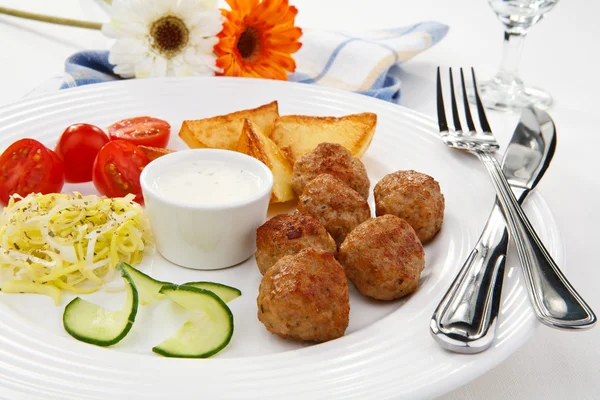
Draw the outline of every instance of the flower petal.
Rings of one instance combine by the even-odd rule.
[[[252,65],[252,72],[258,77],[280,80],[287,80],[287,74],[284,69],[277,65],[258,65]]]
[[[167,61],[163,57],[157,56],[148,56],[136,63],[135,68],[135,78],[163,77],[166,75],[167,65]]]
[[[216,0],[177,0],[177,4],[173,7],[172,11],[179,16],[184,18],[195,13],[204,11],[209,10],[216,9]]]
[[[129,64],[135,64],[147,54],[148,54],[150,50],[147,45],[142,42],[135,39],[128,38],[126,39],[120,39],[115,42],[109,53],[108,62],[114,65]]]
[[[192,66],[193,74],[193,75],[198,76],[214,76],[215,74],[215,70],[206,66]]]
[[[163,0],[137,0],[139,4],[132,8],[132,13],[134,14],[134,18],[144,22],[149,25],[157,19],[164,15],[168,13],[169,9],[168,6],[170,2]]]
[[[275,51],[281,53],[290,53],[288,54],[294,53],[299,50],[302,46],[302,43],[298,42],[294,42],[296,43],[284,44],[273,44],[269,47]]]
[[[223,18],[218,10],[210,10],[212,11],[196,12],[191,14],[186,17],[185,20],[186,25],[191,28],[194,35],[211,36],[217,35],[222,30],[223,22]]]
[[[219,43],[219,39],[215,37],[210,37],[208,38],[194,38],[193,41],[190,37],[190,44],[194,46],[196,50],[205,53],[212,53],[215,45]]]
[[[116,40],[111,49],[111,53],[127,54],[138,55],[148,52],[150,48],[148,44],[141,40],[133,38],[125,38]]]
[[[109,24],[118,32],[128,32],[130,29],[129,25],[135,24],[147,30],[147,26],[152,22],[156,12],[161,13],[162,7],[157,7],[154,0],[114,0],[109,11],[111,16]]]
[[[196,64],[194,63],[189,63],[186,59],[185,54],[180,54],[170,60],[169,64],[169,68],[167,74],[169,76],[195,76],[193,75],[213,76],[217,68],[212,65],[205,65],[201,63]],[[187,53],[194,53],[191,49]]]
[[[184,65],[174,68],[174,76],[213,76],[214,72],[213,70],[204,66],[199,66]]]
[[[135,77],[135,71],[134,64],[120,64],[116,66],[115,66],[113,70],[114,73],[124,78],[131,78]]]
[[[117,38],[146,35],[148,31],[147,27],[142,23],[129,20],[125,19],[115,18],[111,18],[110,22],[102,25],[102,33],[109,37],[113,38]]]
[[[175,66],[170,72],[171,76],[176,76],[180,77],[187,76],[192,76],[194,75],[194,71],[191,66],[187,64],[184,64],[179,66]]]
[[[109,22],[102,24],[101,33],[105,36],[111,38],[118,38],[120,34],[116,29],[114,29],[110,22]]]
[[[291,72],[294,72],[296,65],[294,60],[289,54],[285,53],[278,53],[280,52],[270,50],[267,53],[265,58],[271,61],[273,65],[286,69]]]
[[[139,0],[112,0],[110,8],[110,14],[113,16],[125,16],[132,13],[135,9],[140,7],[141,5]]]
[[[153,75],[151,76],[158,77],[165,77],[167,72],[168,64],[168,60],[162,57],[158,56],[155,58]]]
[[[126,53],[114,53],[110,52],[108,60],[110,64],[118,66],[124,64],[134,64],[144,57],[144,55],[134,55]]]
[[[200,0],[201,7],[205,9],[213,9],[217,7],[217,1],[215,0]]]
[[[153,70],[154,66],[153,67],[154,61],[152,57],[145,57],[145,58],[135,64],[135,77],[138,78],[147,78],[151,76],[151,71]]]
[[[216,57],[213,53],[209,54],[195,51],[194,48],[189,47],[183,54],[183,60],[187,63],[192,65],[199,66],[204,65],[212,69],[216,68]]]
[[[230,7],[232,11],[234,10],[243,15],[247,15],[254,8],[259,4],[259,0],[225,0]]]

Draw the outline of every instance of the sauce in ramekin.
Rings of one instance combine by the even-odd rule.
[[[153,181],[153,188],[165,199],[196,206],[208,206],[221,205],[235,202],[255,196],[264,189],[264,183],[259,176],[232,163],[219,162],[214,160],[187,160],[174,166],[169,170],[164,172]]]

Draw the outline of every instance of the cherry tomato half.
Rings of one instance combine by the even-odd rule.
[[[108,143],[101,149],[96,158],[93,168],[93,182],[96,188],[100,193],[109,197],[122,197],[130,193],[136,196],[135,200],[142,205],[143,199],[140,183],[140,175],[142,170],[150,162],[144,152],[132,143],[122,140],[116,140]]]
[[[56,146],[56,152],[63,161],[65,169],[65,180],[72,183],[87,182],[92,180],[92,169],[95,158],[99,151],[109,140],[108,136],[99,128],[93,125],[85,124],[76,124],[68,126],[62,134]]]
[[[122,120],[111,125],[108,129],[109,135],[111,140],[124,139],[136,145],[141,145],[164,148],[168,144],[170,133],[170,126],[168,122],[159,119],[146,116],[141,116]]]
[[[20,139],[7,148],[0,157],[0,202],[4,205],[8,204],[9,196],[15,193],[24,196],[33,193],[40,193],[44,194],[60,192],[64,184],[64,170],[62,161],[53,151],[48,149],[38,141],[31,139]]]

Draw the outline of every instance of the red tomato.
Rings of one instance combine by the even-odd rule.
[[[135,200],[142,205],[143,199],[140,183],[140,174],[144,167],[150,162],[141,149],[129,142],[121,140],[116,140],[108,143],[101,149],[96,158],[93,168],[93,181],[96,188],[100,193],[109,197],[122,197],[130,193],[136,195]]]
[[[44,194],[60,192],[64,184],[64,170],[62,161],[53,151],[48,149],[38,141],[31,139],[22,139],[15,142],[5,150],[0,157],[0,201],[4,205],[8,204],[9,196],[16,193],[23,196],[33,193],[40,193]]]
[[[87,182],[92,180],[92,169],[95,158],[99,151],[109,140],[106,134],[99,128],[95,126],[87,124],[75,124],[66,128],[59,140],[56,146],[56,151],[63,161],[65,169],[65,180],[72,183]]]
[[[146,116],[125,119],[115,123],[108,128],[109,135],[111,140],[124,139],[136,145],[141,145],[164,148],[168,144],[170,133],[170,126],[168,122],[159,119]]]

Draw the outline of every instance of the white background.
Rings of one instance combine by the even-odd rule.
[[[526,82],[548,89],[556,99],[551,114],[558,127],[558,147],[551,167],[538,187],[551,208],[564,237],[567,262],[563,267],[572,283],[595,310],[600,313],[600,292],[597,288],[600,277],[600,262],[597,255],[600,240],[599,225],[600,187],[597,148],[600,144],[597,112],[600,94],[598,49],[600,4],[594,1],[572,0],[561,2],[528,36],[521,65],[522,76]],[[450,25],[450,33],[436,47],[402,65],[397,72],[404,82],[401,104],[434,117],[434,75],[436,66],[475,66],[481,78],[494,73],[500,61],[503,29],[485,0],[368,0],[290,0],[300,9],[296,24],[305,28],[356,30],[397,27],[425,20],[435,20]],[[582,332],[563,332],[540,326],[533,338],[502,364],[464,387],[446,395],[442,399],[542,399],[592,399],[600,397],[600,329]],[[56,26],[0,16],[0,107],[33,92],[52,89],[62,73],[65,58],[81,49],[107,49],[110,42],[96,31]],[[0,5],[38,12],[103,22],[107,17],[101,2],[92,0],[0,0]],[[509,139],[518,117],[510,114],[488,113],[495,132],[504,143]]]

